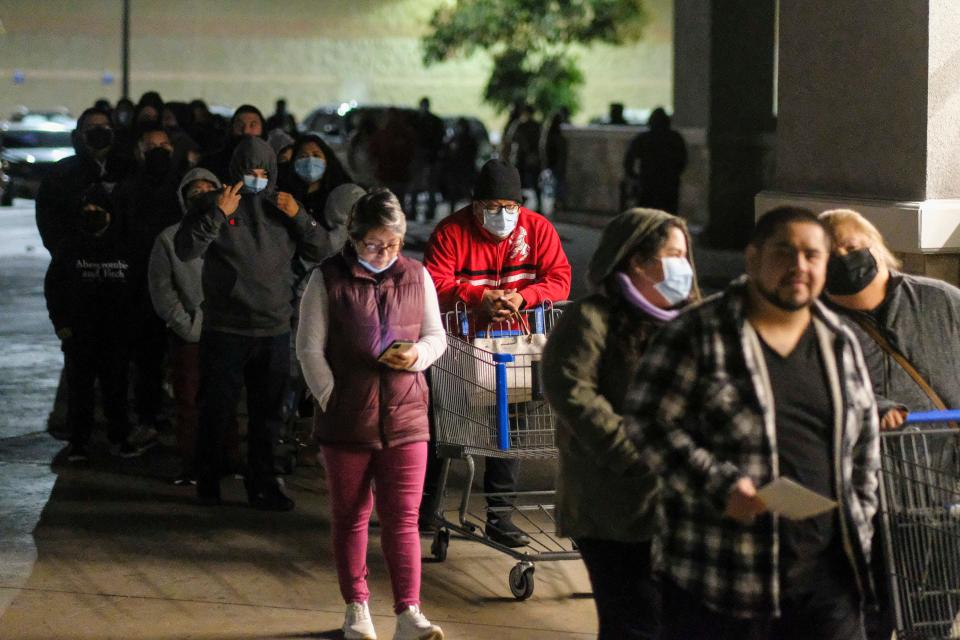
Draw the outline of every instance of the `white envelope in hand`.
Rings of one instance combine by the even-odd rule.
[[[770,511],[793,520],[802,520],[819,515],[837,507],[837,502],[811,490],[786,477],[780,477],[758,490],[758,495]]]

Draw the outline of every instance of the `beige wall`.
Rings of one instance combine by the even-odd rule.
[[[495,127],[501,122],[480,99],[490,64],[485,54],[424,69],[419,43],[433,9],[444,0],[285,0],[281,2],[258,0],[132,0],[131,93],[134,99],[147,89],[158,89],[166,99],[202,98],[212,103],[233,105],[251,101],[270,113],[275,97],[286,96],[292,111],[299,117],[318,105],[353,99],[363,102],[413,104],[423,95],[431,96],[435,112],[476,114]],[[20,104],[36,108],[64,105],[76,113],[102,95],[114,101],[120,94],[120,0],[0,0],[0,115],[5,116]],[[583,109],[577,121],[606,112],[608,102],[621,101],[634,108],[670,105],[672,92],[672,0],[647,0],[654,18],[643,42],[626,47],[599,46],[578,52],[588,81],[582,93]],[[11,77],[18,68],[26,74],[26,83],[15,86]],[[105,70],[115,77],[112,87],[100,84]]]

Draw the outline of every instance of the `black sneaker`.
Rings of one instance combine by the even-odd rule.
[[[531,541],[530,537],[521,529],[511,522],[513,521],[508,518],[498,518],[495,520],[489,519],[486,525],[485,530],[486,535],[490,540],[494,542],[510,548],[517,548],[529,545]]]
[[[70,443],[67,448],[67,461],[76,463],[89,461],[89,457],[86,445],[82,444]]]
[[[284,494],[279,485],[274,481],[256,485],[248,476],[244,476],[244,483],[247,493],[249,504],[254,508],[259,510],[274,511],[292,511],[295,505],[293,500]]]
[[[198,503],[203,506],[217,506],[221,504],[220,485],[219,478],[215,481],[198,477],[196,485],[197,499]]]

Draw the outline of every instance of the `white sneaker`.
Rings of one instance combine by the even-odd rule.
[[[438,626],[431,623],[423,614],[418,606],[412,605],[397,616],[397,620],[394,640],[443,640],[444,636],[442,629]]]
[[[127,441],[133,446],[142,450],[148,449],[157,443],[158,433],[155,428],[147,425],[139,424],[132,428],[128,436]]]
[[[347,604],[344,622],[342,628],[345,640],[377,640],[377,635],[370,614],[367,602],[358,603],[354,602]]]

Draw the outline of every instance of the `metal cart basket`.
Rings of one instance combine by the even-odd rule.
[[[938,412],[911,414],[907,425],[900,430],[883,433],[881,439],[881,524],[898,640],[960,638],[960,458],[960,432],[947,423],[960,421],[960,411]]]
[[[520,311],[520,319],[477,327],[471,314],[464,307],[445,315],[448,348],[431,370],[431,390],[437,452],[442,461],[436,492],[437,505],[434,517],[438,527],[430,551],[439,562],[445,560],[451,532],[493,548],[518,561],[509,574],[509,585],[513,595],[521,601],[533,595],[535,562],[579,559],[579,555],[572,542],[557,535],[552,490],[492,494],[472,491],[476,471],[474,458],[556,458],[555,417],[542,394],[539,349],[535,346],[525,350],[522,345],[543,342],[561,312],[548,304],[530,310]],[[508,506],[490,508],[511,518],[530,538],[530,544],[519,548],[512,548],[499,543],[485,533],[487,497],[505,498]],[[446,502],[451,463],[455,460],[465,462],[467,477],[454,507]],[[513,339],[520,346],[512,349],[508,346]]]

